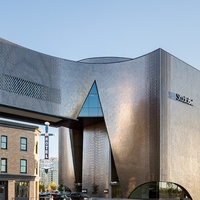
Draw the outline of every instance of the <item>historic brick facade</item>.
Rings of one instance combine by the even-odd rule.
[[[1,140],[0,157],[1,164],[0,179],[0,187],[2,187],[4,192],[0,199],[8,199],[20,197],[34,198],[34,199],[38,198],[39,185],[39,181],[38,154],[38,146],[39,132],[38,127],[17,123],[0,120],[0,136]]]

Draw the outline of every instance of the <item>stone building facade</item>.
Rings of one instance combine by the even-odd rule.
[[[38,160],[39,156],[38,153],[39,131],[38,127],[19,123],[2,120],[0,120],[0,137],[1,141],[0,156],[0,163],[1,167],[0,176],[0,200],[13,199],[38,199],[39,193],[39,175]]]

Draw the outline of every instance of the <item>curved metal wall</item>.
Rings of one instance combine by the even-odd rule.
[[[128,196],[130,192],[135,187],[147,181],[170,181],[179,183],[185,187],[194,197],[199,195],[196,191],[200,184],[196,177],[200,164],[198,156],[200,151],[193,148],[200,145],[198,134],[200,130],[198,120],[200,116],[199,111],[200,94],[198,89],[200,81],[199,75],[199,71],[160,49],[141,57],[135,59],[123,58],[99,58],[85,59],[78,62],[61,59],[39,53],[16,45],[0,39],[0,105],[14,107],[20,110],[32,111],[42,113],[48,116],[56,116],[59,118],[71,118],[76,119],[92,85],[96,81],[97,86],[105,121],[106,128],[114,161],[124,197]],[[169,97],[169,92],[177,92],[183,95],[194,98],[195,102],[194,106],[188,106],[182,103],[175,101]],[[180,166],[185,166],[179,172]]]
[[[108,58],[88,59],[81,62],[76,62],[57,58],[49,56],[12,44],[6,43],[2,39],[0,42],[0,56],[1,90],[1,105],[5,105],[55,116],[70,118],[76,118],[93,83],[96,80],[100,99],[104,115],[106,127],[108,134],[116,168],[121,184],[123,195],[128,196],[130,190],[146,181],[153,180],[159,180],[159,116],[160,60],[160,49],[137,59]]]

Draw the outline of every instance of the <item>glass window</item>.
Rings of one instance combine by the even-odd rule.
[[[23,159],[21,159],[20,162],[20,173],[27,173],[27,160]]]
[[[21,137],[20,140],[20,150],[23,151],[27,151],[27,138]]]
[[[103,116],[103,113],[101,108],[99,108],[98,111],[98,116]]]
[[[29,197],[29,182],[16,182],[15,185],[15,197]]]
[[[96,95],[90,94],[89,97],[89,107],[97,107],[100,105],[98,104],[99,100],[98,95]]]
[[[97,92],[97,88],[96,83],[94,83],[91,89],[90,93],[93,94],[99,94]]]
[[[98,114],[98,108],[90,108],[89,111],[89,116],[97,116]]]
[[[89,93],[81,110],[79,114],[79,117],[99,117],[103,116],[103,114],[101,106],[99,97],[97,89],[96,83],[94,83]]]
[[[7,149],[7,136],[1,136],[1,149]]]
[[[6,173],[7,171],[7,159],[5,158],[1,158],[1,171],[2,173]]]
[[[83,107],[79,115],[80,116],[89,116],[89,113],[88,115],[89,111],[88,108],[85,108]]]
[[[176,198],[181,199],[181,198],[186,199],[191,199],[191,198],[188,192],[181,186],[177,184],[170,182],[148,182],[150,183],[146,183],[138,187],[130,194],[129,199],[141,199],[148,198],[146,199],[157,198],[155,199],[159,198],[176,199]]]

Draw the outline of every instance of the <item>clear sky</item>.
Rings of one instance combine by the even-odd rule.
[[[91,57],[114,56],[134,58],[150,52],[158,48],[161,48],[200,70],[200,0],[111,0],[44,0],[0,0],[0,37],[30,49],[50,55],[71,60],[78,60]],[[54,140],[55,150],[57,147],[57,139],[49,139]],[[49,156],[54,156],[54,152]]]

